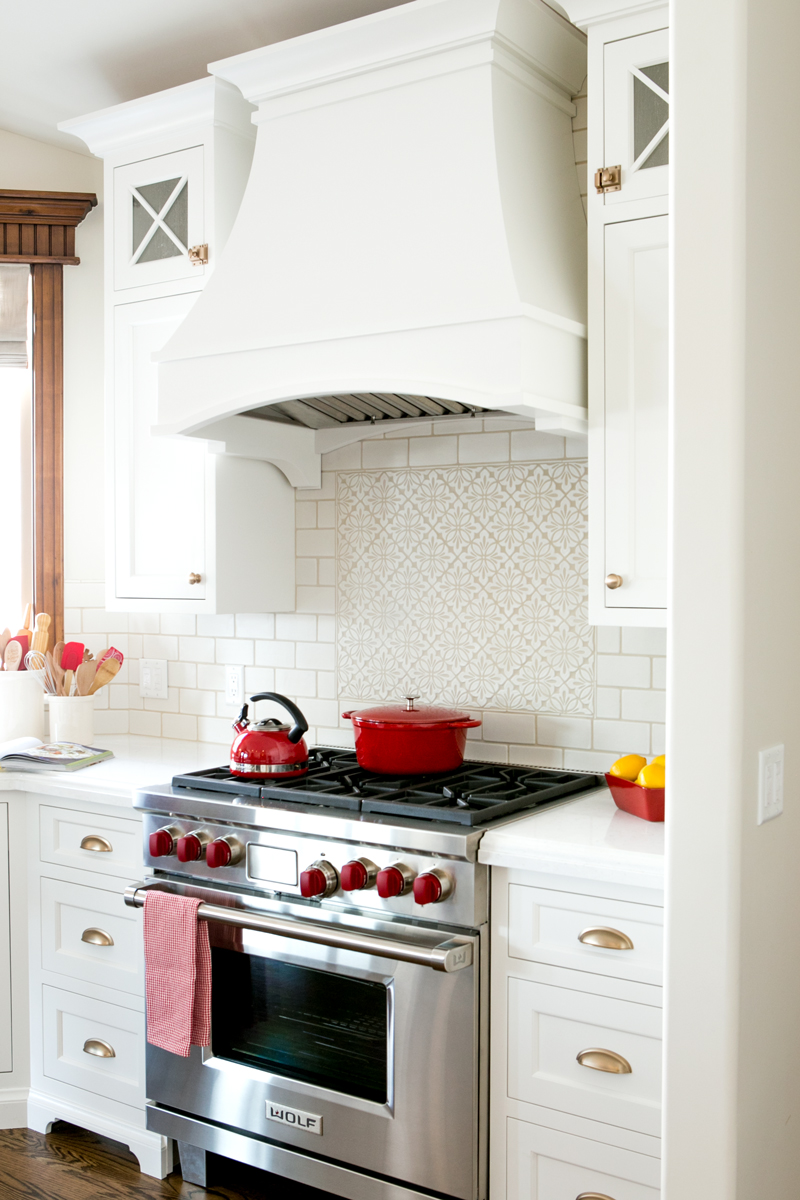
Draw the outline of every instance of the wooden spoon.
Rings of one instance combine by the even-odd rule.
[[[7,626],[0,635],[0,663],[2,662],[6,647],[11,637],[10,629]]]
[[[93,662],[83,662],[78,667],[75,673],[77,694],[80,696],[85,696],[89,695],[92,684],[95,680],[96,670]]]
[[[45,613],[39,613],[36,618],[36,630],[33,636],[31,650],[43,652],[46,650],[49,639],[49,631],[51,623],[51,617]]]
[[[89,695],[93,694],[101,687],[110,682],[120,669],[121,664],[117,659],[111,658],[103,662],[97,669],[94,680],[89,690]]]
[[[13,640],[8,643],[5,651],[4,662],[4,669],[8,671],[18,671],[22,658],[22,647],[19,641]]]
[[[22,627],[18,632],[20,634],[27,634],[30,640],[33,628],[33,603],[28,603],[23,620]]]

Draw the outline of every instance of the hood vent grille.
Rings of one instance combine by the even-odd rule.
[[[247,416],[272,421],[288,422],[314,429],[336,428],[350,423],[372,423],[380,420],[474,415],[488,410],[450,400],[402,393],[347,393],[289,400],[249,410]]]

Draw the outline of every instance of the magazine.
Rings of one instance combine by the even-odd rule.
[[[0,770],[17,771],[75,771],[113,757],[113,752],[70,742],[44,743],[33,737],[23,737],[0,744]]]

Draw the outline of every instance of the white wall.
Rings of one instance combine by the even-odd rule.
[[[796,1200],[800,1185],[800,869],[800,712],[797,602],[800,595],[800,510],[798,362],[800,243],[797,215],[800,169],[794,147],[800,107],[800,7],[778,0],[674,0],[673,13],[674,392],[672,614],[669,696],[668,899],[664,1200]],[[756,825],[758,751],[780,743],[786,745],[785,815],[763,826]]]
[[[65,540],[65,578],[103,580],[103,312],[102,308],[103,262],[102,161],[0,129],[0,184],[4,189],[91,192],[97,194],[99,203],[76,230],[76,253],[81,259],[80,265],[63,267],[64,284]]]

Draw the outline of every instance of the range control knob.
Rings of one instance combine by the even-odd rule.
[[[316,898],[323,899],[335,893],[339,884],[338,874],[333,866],[326,860],[321,859],[314,863],[301,873],[300,880],[300,890],[303,897],[312,899]]]
[[[415,902],[419,905],[424,905],[432,903],[437,903],[446,899],[453,892],[453,884],[451,876],[445,871],[436,868],[421,874],[414,880],[413,889]]]
[[[374,886],[378,873],[377,865],[365,858],[348,861],[341,869],[340,874],[341,887],[345,892],[358,891]]]
[[[178,837],[179,839],[181,831],[175,827],[163,827],[149,835],[149,852],[151,857],[162,857],[175,855]]]
[[[218,868],[236,864],[243,857],[243,847],[235,837],[229,836],[215,839],[208,844],[206,851],[206,863],[211,868]]]
[[[204,855],[207,846],[212,839],[210,835],[204,830],[196,830],[178,839],[177,844],[177,856],[180,862],[185,863],[200,860]]]
[[[404,895],[411,890],[414,880],[414,872],[403,863],[396,863],[391,866],[380,871],[377,876],[377,890],[380,897],[386,899]]]

